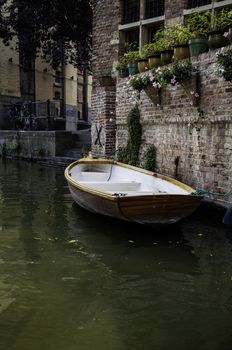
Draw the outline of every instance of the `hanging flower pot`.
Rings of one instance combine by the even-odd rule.
[[[148,70],[148,59],[139,59],[138,62],[138,67],[139,73],[146,72],[144,71]]]
[[[190,57],[190,53],[188,44],[178,44],[180,45],[175,45],[174,48],[174,58],[178,60],[186,59]]]
[[[168,50],[161,51],[161,61],[162,65],[168,64],[172,62],[173,58],[174,51],[172,50],[174,49],[166,49]]]
[[[208,44],[210,49],[212,50],[225,46],[229,44],[229,39],[223,35],[225,33],[221,30],[215,30],[208,33]]]
[[[149,98],[156,106],[160,106],[162,103],[161,96],[162,98],[162,92],[161,88],[155,87],[152,84],[148,84],[144,89],[144,90],[146,94]]]
[[[148,57],[148,63],[149,69],[151,69],[155,67],[157,67],[161,65],[161,54],[159,53],[155,53],[157,54],[154,54]]]
[[[209,48],[208,44],[208,40],[207,38],[202,36],[203,37],[198,37],[190,39],[188,43],[189,45],[190,55],[191,57],[196,56],[202,53],[207,52]]]

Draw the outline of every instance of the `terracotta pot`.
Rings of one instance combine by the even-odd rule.
[[[181,45],[176,45],[174,48],[174,55],[175,59],[180,60],[190,58],[190,53],[188,44],[179,44]]]
[[[148,59],[142,59],[138,61],[138,67],[139,73],[146,72],[144,71],[148,70]]]
[[[227,37],[223,36],[224,32],[219,30],[215,30],[208,33],[208,44],[210,49],[212,50],[225,46],[229,44],[229,39]]]
[[[172,62],[173,58],[174,51],[172,50],[174,49],[168,49],[161,52],[161,61],[162,65],[168,64]]]
[[[159,53],[152,55],[148,57],[148,63],[149,69],[151,69],[155,67],[157,67],[161,65],[161,54]]]

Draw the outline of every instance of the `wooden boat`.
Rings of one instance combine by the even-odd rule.
[[[65,176],[73,199],[82,207],[92,212],[128,221],[151,225],[166,224],[173,223],[191,214],[199,205],[202,199],[202,196],[191,195],[194,191],[194,189],[172,178],[121,163],[109,160],[84,158],[77,161],[69,165],[65,171]]]

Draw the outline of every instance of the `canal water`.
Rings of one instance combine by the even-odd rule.
[[[232,233],[221,225],[221,212],[207,212],[203,209],[177,226],[172,226],[162,232],[158,232],[138,225],[131,225],[90,214],[73,203],[64,178],[62,169],[45,167],[27,162],[6,161],[0,163],[0,350],[177,350],[232,350]]]

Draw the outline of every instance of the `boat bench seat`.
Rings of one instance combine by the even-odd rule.
[[[109,192],[123,192],[136,191],[138,192],[141,186],[141,182],[131,181],[126,182],[126,181],[121,182],[117,182],[109,181],[111,182],[104,181],[106,182],[90,181],[80,181],[81,184],[86,185],[97,190]]]
[[[108,172],[96,172],[82,171],[80,174],[80,178],[79,176],[80,181],[107,181],[109,179],[110,175],[110,173]]]

